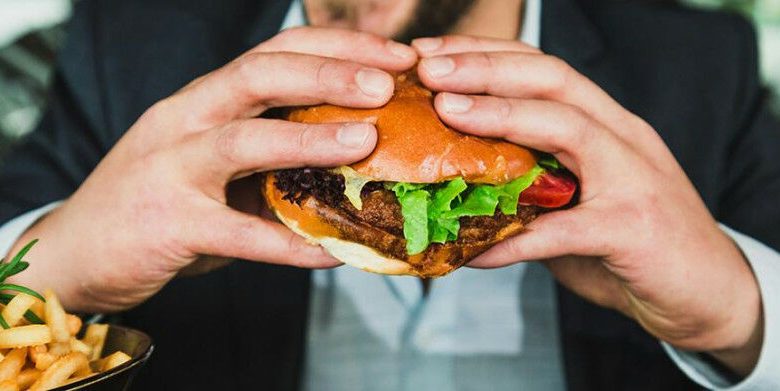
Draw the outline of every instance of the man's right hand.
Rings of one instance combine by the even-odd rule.
[[[221,68],[199,78],[171,96],[153,105],[139,118],[70,198],[31,228],[17,242],[13,252],[33,238],[42,239],[28,256],[31,267],[13,281],[37,289],[54,288],[69,310],[91,312],[115,311],[137,305],[161,289],[170,279],[204,255],[253,260],[311,268],[332,267],[340,263],[279,224],[227,206],[226,186],[232,181],[261,171],[306,166],[338,166],[356,161],[370,154],[376,142],[376,131],[371,124],[343,124],[309,125],[256,117],[272,107],[327,103],[355,107],[377,107],[387,102],[393,92],[393,78],[383,70],[398,71],[410,68],[417,60],[415,52],[407,46],[368,34],[342,30],[301,28],[284,31]]]

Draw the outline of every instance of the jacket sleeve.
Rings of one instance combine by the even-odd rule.
[[[58,200],[64,199],[74,192],[80,184],[94,168],[116,139],[106,131],[105,121],[100,89],[101,73],[94,47],[92,2],[85,1],[77,3],[73,18],[68,28],[68,37],[56,63],[47,109],[37,128],[30,134],[16,143],[4,157],[0,170],[0,224],[4,224],[16,216]]]
[[[721,173],[722,181],[715,216],[718,221],[775,249],[780,251],[780,122],[771,107],[770,94],[762,87],[759,73],[758,52],[754,31],[751,26],[743,21],[741,38],[744,51],[738,58],[742,67],[740,71],[741,84],[737,89],[740,95],[735,98],[736,117],[726,156],[725,172]]]

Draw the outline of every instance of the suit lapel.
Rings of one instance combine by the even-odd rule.
[[[559,320],[564,369],[568,388],[574,390],[611,387],[604,379],[617,378],[601,371],[620,373],[623,360],[618,357],[619,353],[612,352],[603,342],[613,345],[612,340],[620,340],[629,321],[612,311],[597,307],[585,301],[558,284],[557,295]],[[544,52],[561,58],[579,72],[593,81],[619,102],[626,101],[620,68],[616,59],[610,55],[604,37],[590,18],[580,1],[568,0],[544,0],[542,14],[541,48]],[[591,366],[589,362],[599,362]]]

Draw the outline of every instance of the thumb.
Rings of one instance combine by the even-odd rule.
[[[519,262],[554,258],[569,255],[596,256],[605,255],[602,241],[597,233],[597,228],[587,223],[593,221],[584,209],[576,208],[572,209],[550,212],[542,215],[528,225],[527,229],[514,237],[505,240],[497,244],[470,262],[468,266],[480,268],[493,268],[505,266]]]

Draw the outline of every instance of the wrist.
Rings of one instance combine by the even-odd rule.
[[[30,263],[28,269],[9,278],[8,282],[28,287],[39,292],[49,289],[53,289],[66,307],[70,310],[78,303],[76,286],[72,283],[72,271],[80,269],[74,265],[69,265],[61,260],[68,259],[67,250],[57,243],[59,235],[51,233],[57,231],[52,229],[52,224],[60,208],[56,208],[39,218],[18,237],[8,252],[7,257],[13,256],[23,247],[35,239],[40,239],[30,250],[24,258]]]
[[[730,348],[709,351],[705,352],[727,367],[740,377],[744,377],[750,374],[755,367],[760,356],[763,339],[764,330],[763,325],[763,317],[760,313],[757,324],[749,338],[741,345]]]
[[[732,302],[723,309],[723,320],[709,339],[713,342],[705,352],[719,361],[739,376],[747,376],[752,370],[758,361],[763,341],[764,327],[761,295],[757,280],[744,255],[736,244],[731,239],[727,238],[730,248],[734,253],[735,264],[739,267],[730,273],[734,279],[729,287],[724,287],[733,298]]]

